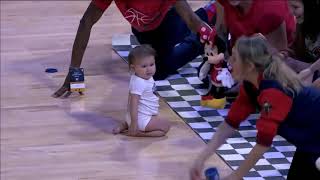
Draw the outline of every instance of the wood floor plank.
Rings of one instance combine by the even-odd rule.
[[[66,99],[56,99],[49,96],[62,84],[70,62],[71,50],[76,31],[83,12],[87,7],[90,1],[1,1],[1,179],[6,180],[119,180],[126,179],[139,180],[144,179],[165,180],[188,179],[188,170],[193,160],[205,144],[165,103],[161,102],[161,114],[170,121],[172,127],[166,138],[135,138],[119,135],[115,136],[111,134],[111,130],[119,121],[123,120],[126,109],[129,75],[127,66],[111,49],[111,39],[113,34],[130,33],[130,26],[121,15],[114,4],[106,11],[102,18],[93,28],[89,44],[84,57],[83,65],[85,69],[87,90],[82,98],[76,95]],[[219,157],[213,156],[210,160],[208,165],[218,167],[223,176],[231,171]],[[189,1],[193,8],[203,5],[205,1]],[[58,72],[54,74],[44,73],[47,67],[57,68]]]

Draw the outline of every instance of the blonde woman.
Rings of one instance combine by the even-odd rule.
[[[239,126],[239,124],[258,109],[260,110],[260,117],[256,123],[257,132],[256,143],[246,159],[233,173],[226,178],[231,180],[242,179],[270,147],[273,139],[277,134],[282,136],[297,147],[288,175],[288,179],[294,179],[298,177],[303,177],[307,179],[320,179],[320,172],[316,167],[315,163],[320,154],[320,90],[312,87],[303,87],[297,75],[276,55],[271,54],[265,38],[258,36],[252,37],[242,37],[237,41],[232,53],[231,62],[233,71],[232,75],[234,79],[242,82],[239,95],[232,105],[227,117],[225,121],[220,124],[217,131],[206,148],[201,152],[190,171],[192,180],[201,179],[202,170],[205,162],[224,142],[227,138],[231,137]]]

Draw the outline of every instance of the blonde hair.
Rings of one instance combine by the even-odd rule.
[[[253,63],[257,70],[259,72],[263,74],[263,78],[269,80],[275,80],[280,83],[283,88],[292,92],[299,92],[302,86],[300,80],[297,75],[292,69],[288,67],[279,55],[279,53],[272,53],[271,48],[264,37],[259,36],[246,37],[244,36],[238,39],[235,46],[241,60],[245,64],[250,62]]]

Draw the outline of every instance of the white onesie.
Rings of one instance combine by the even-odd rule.
[[[155,88],[155,82],[153,78],[151,77],[150,79],[146,80],[135,75],[132,75],[130,80],[129,89],[130,93],[133,94],[140,95],[140,98],[138,106],[138,126],[139,130],[144,131],[145,131],[145,128],[150,121],[152,116],[156,115],[158,114],[159,102],[159,98],[154,94]],[[127,118],[126,118],[129,125],[131,121],[130,114],[127,114]],[[130,110],[127,112],[130,113]]]

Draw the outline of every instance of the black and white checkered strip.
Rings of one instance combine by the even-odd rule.
[[[200,98],[207,90],[202,88],[202,83],[197,77],[197,72],[196,67],[198,67],[202,61],[200,56],[193,61],[178,70],[179,74],[173,75],[162,81],[156,81],[157,88],[157,92],[182,119],[207,143],[215,132],[217,127],[224,119],[228,112],[229,104],[226,107],[226,109],[213,109],[200,106]],[[296,148],[280,136],[276,136],[274,140],[273,145],[267,153],[265,153],[255,166],[244,179],[252,179],[256,180],[261,179],[285,179]],[[225,144],[222,145],[217,152],[233,169],[236,169],[247,156],[254,145],[256,141],[256,127],[255,125],[258,114],[254,114],[241,124],[238,132],[233,137],[228,139]],[[124,60],[127,60],[128,52],[134,47],[139,44],[133,35],[119,35],[118,36],[114,36],[112,40],[113,48]]]
[[[139,43],[136,39],[135,36],[128,34],[122,34],[120,35],[116,35],[112,37],[112,47],[117,53],[118,54],[127,62],[128,62],[128,55],[131,49],[139,45]]]

